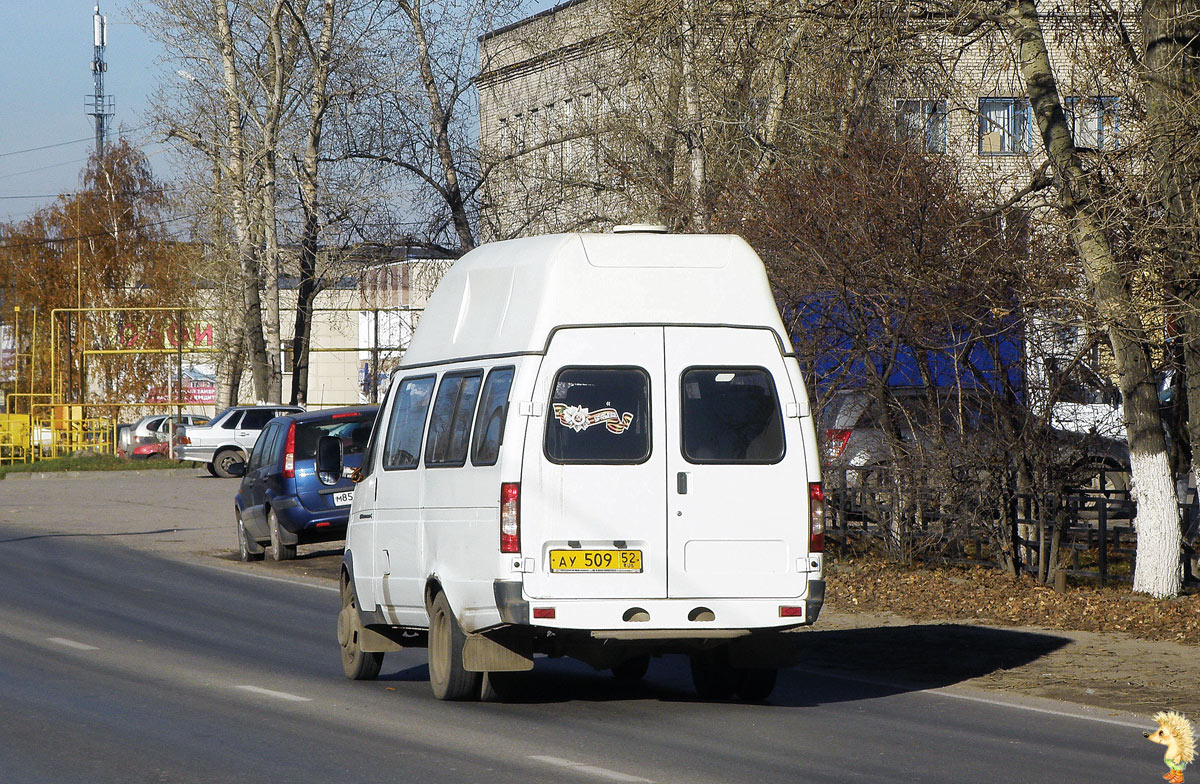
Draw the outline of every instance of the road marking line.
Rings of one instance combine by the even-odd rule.
[[[652,780],[625,774],[611,770],[555,757],[535,755],[528,758],[536,761],[559,767],[567,768],[575,772],[615,781],[628,782],[635,782],[645,784],[652,784]]]
[[[1077,710],[1062,710],[1026,704],[1019,701],[988,697],[956,691],[949,687],[934,687],[922,688],[884,679],[849,675],[813,668],[796,667],[794,671],[825,677],[901,690],[905,693],[921,693],[1037,713],[1138,729],[1143,729],[1151,724],[1128,719],[1119,719],[1093,715],[1086,711],[1103,711],[1107,709],[1097,707],[1079,705]],[[1048,698],[1028,697],[1027,699],[1043,700],[1047,702],[1057,702]],[[1063,703],[1075,707],[1075,703]]]
[[[239,685],[235,688],[249,692],[288,701],[301,702],[313,701],[310,698],[304,697],[284,692],[276,691],[250,685]]]
[[[92,651],[99,650],[98,647],[79,642],[64,638],[57,637],[47,638],[47,641],[66,647],[82,651]]]
[[[240,575],[257,579],[315,588],[320,590],[335,592],[340,592],[340,586],[323,584],[304,580],[292,579],[262,574],[254,571],[250,571],[213,564],[199,563],[203,568],[211,569],[227,573]],[[322,578],[310,578],[314,580]]]

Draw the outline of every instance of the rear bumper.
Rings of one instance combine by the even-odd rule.
[[[181,445],[176,447],[176,453],[177,459],[181,460],[208,463],[212,463],[216,448],[190,445]]]
[[[296,497],[282,497],[271,500],[271,505],[277,515],[284,538],[293,538],[288,544],[303,543],[312,543],[344,539],[349,517],[349,506],[316,512],[307,509]]]
[[[567,630],[589,630],[594,637],[613,639],[668,639],[718,637],[735,637],[742,633],[771,629],[779,630],[812,624],[817,618],[824,602],[825,584],[824,579],[809,579],[807,595],[797,598],[652,599],[529,599],[523,596],[521,581],[495,580],[494,587],[497,609],[503,623]],[[552,609],[555,617],[539,617]],[[702,620],[711,614],[712,620]]]

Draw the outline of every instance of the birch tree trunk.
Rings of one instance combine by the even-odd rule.
[[[1138,541],[1133,591],[1159,597],[1177,596],[1181,586],[1179,514],[1159,412],[1155,379],[1147,348],[1149,340],[1126,279],[1119,268],[1098,207],[1095,186],[1084,172],[1067,124],[1034,0],[1011,0],[1004,18],[1018,45],[1019,64],[1048,160],[1058,178],[1063,210],[1070,227],[1072,239],[1084,267],[1098,314],[1107,330],[1118,373],[1130,453],[1133,487],[1138,506],[1135,523]]]
[[[214,0],[213,7],[220,56],[229,149],[225,166],[231,191],[229,206],[241,275],[241,281],[246,310],[244,316],[245,332],[256,397],[265,401],[269,394],[269,375],[266,345],[263,329],[259,260],[253,240],[252,213],[252,193],[247,177],[247,146],[241,123],[243,107],[227,0]]]
[[[697,29],[699,9],[699,0],[684,0],[680,23],[682,84],[684,113],[683,120],[683,136],[687,153],[687,161],[691,231],[699,233],[706,231],[708,226],[708,218],[706,206],[707,170],[704,120],[697,63],[698,53]]]

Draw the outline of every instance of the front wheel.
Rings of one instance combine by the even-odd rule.
[[[459,701],[474,698],[481,694],[481,675],[464,669],[462,657],[465,637],[452,611],[445,594],[439,591],[433,598],[428,609],[429,619],[428,647],[430,684],[435,698],[447,701]]]
[[[248,562],[262,560],[264,553],[264,548],[256,541],[251,540],[246,530],[239,511],[235,507],[235,529],[239,547],[239,559],[243,562]]]
[[[345,677],[354,680],[374,680],[380,672],[384,653],[363,651],[360,646],[364,628],[359,617],[357,605],[353,589],[347,577],[343,577],[341,585],[341,610],[338,617],[337,628],[337,636],[341,651],[341,658]]]

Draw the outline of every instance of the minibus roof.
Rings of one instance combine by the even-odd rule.
[[[553,329],[571,325],[662,324],[755,326],[773,329],[784,347],[791,348],[759,257],[742,238],[732,235],[680,235],[649,233],[595,234],[576,233],[524,238],[482,245],[456,261],[438,285],[425,310],[403,360],[403,367],[458,359],[544,350]]]

